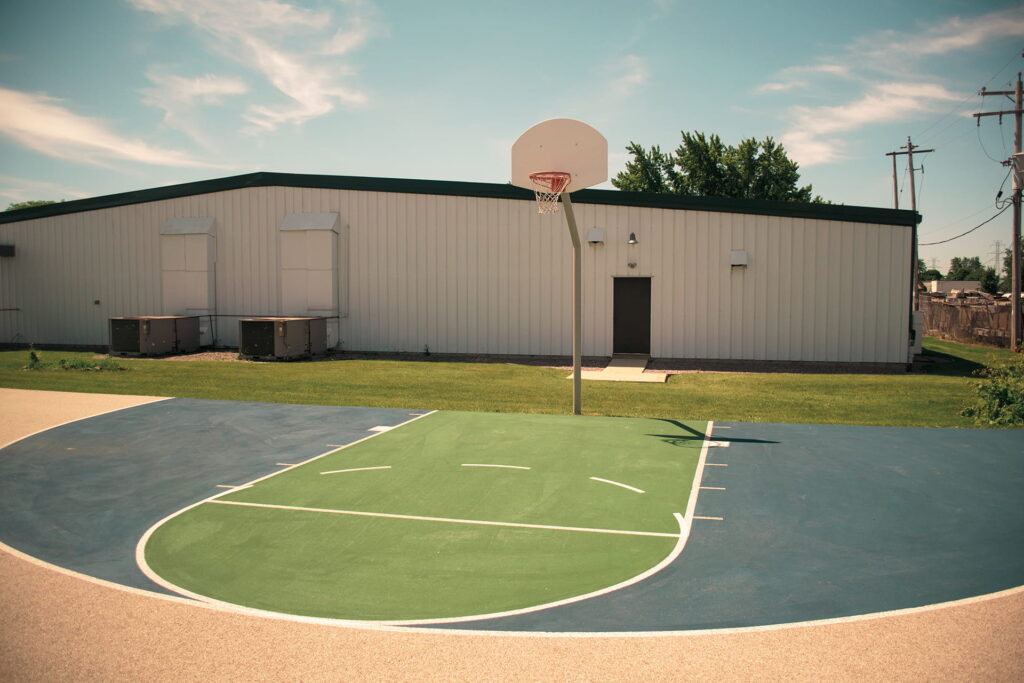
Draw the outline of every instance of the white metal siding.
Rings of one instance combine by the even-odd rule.
[[[0,342],[106,344],[109,316],[161,314],[159,230],[168,218],[208,216],[216,218],[216,302],[219,315],[281,315],[281,259],[278,227],[286,214],[338,212],[347,230],[337,244],[341,344],[347,349],[495,354],[569,354],[571,347],[571,247],[563,215],[539,216],[531,201],[325,189],[255,187],[0,225],[0,241],[16,244],[17,256],[0,260],[0,308],[21,307],[21,312],[0,312]],[[651,353],[656,357],[873,362],[905,362],[911,228],[754,215],[575,204],[581,236],[591,227],[605,228],[605,244],[584,244],[584,355],[611,355],[613,277],[652,277]],[[220,344],[237,344],[237,319],[221,317],[217,324]],[[730,268],[729,253],[737,248],[749,252],[748,267]],[[638,245],[626,245],[629,232],[636,232]]]

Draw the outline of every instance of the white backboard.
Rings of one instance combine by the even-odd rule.
[[[597,130],[585,123],[574,119],[557,118],[547,120],[534,125],[521,135],[513,145],[511,150],[512,184],[532,190],[537,189],[529,177],[530,173],[550,171],[567,172],[573,176],[565,191],[571,192],[605,182],[608,178],[608,153],[607,140]]]

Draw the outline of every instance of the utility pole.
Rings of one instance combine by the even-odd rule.
[[[906,145],[900,147],[906,152],[893,151],[885,155],[893,157],[894,208],[898,208],[898,198],[896,168],[896,155],[907,155],[910,177],[911,201],[911,210],[917,212],[916,199],[914,157],[915,153],[920,154],[933,152],[936,150],[930,149],[923,150],[913,144],[909,135]],[[916,220],[912,228],[911,273],[910,312],[919,310],[918,289],[919,282],[918,265],[918,230]],[[911,312],[909,325],[909,335],[913,344],[916,331],[914,327],[913,315]]]
[[[1002,163],[1011,167],[1014,180],[1012,194],[1013,212],[1011,248],[1012,252],[1011,271],[1011,305],[1010,350],[1016,353],[1021,351],[1021,336],[1022,330],[1021,307],[1021,202],[1024,171],[1024,158],[1020,157],[1022,150],[1022,114],[1024,114],[1024,90],[1022,90],[1022,75],[1019,71],[1014,91],[988,91],[983,87],[979,94],[983,96],[1013,96],[1015,108],[1011,110],[975,113],[974,115],[980,127],[981,118],[987,116],[999,116],[1000,124],[1004,115],[1015,115],[1014,157]]]

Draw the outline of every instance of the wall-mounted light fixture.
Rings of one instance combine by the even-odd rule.
[[[635,232],[631,232],[629,235],[629,239],[627,240],[627,244],[632,245],[634,245],[638,243]]]

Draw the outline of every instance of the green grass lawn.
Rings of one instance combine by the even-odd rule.
[[[571,384],[564,371],[507,364],[345,360],[293,363],[244,363],[143,360],[122,360],[129,372],[96,372],[53,369],[30,371],[21,369],[28,361],[28,351],[0,352],[0,386],[16,388],[311,404],[526,413],[565,413],[571,410]],[[974,426],[958,412],[972,396],[972,370],[1012,354],[1005,351],[926,338],[925,351],[938,360],[926,373],[899,375],[737,373],[694,373],[675,375],[665,385],[583,382],[582,404],[585,414],[597,415],[778,422],[953,427]],[[64,358],[89,358],[93,354],[41,351],[44,362]]]
[[[175,586],[209,598],[260,609],[328,618],[406,620],[459,617],[524,608],[582,595],[637,576],[665,559],[677,544],[680,526],[673,515],[685,513],[707,423],[647,419],[438,412],[218,498],[188,510],[162,524],[148,539],[144,555],[151,570]],[[591,476],[633,486],[634,491]],[[636,533],[598,533],[594,529]],[[357,511],[363,515],[327,511]]]

